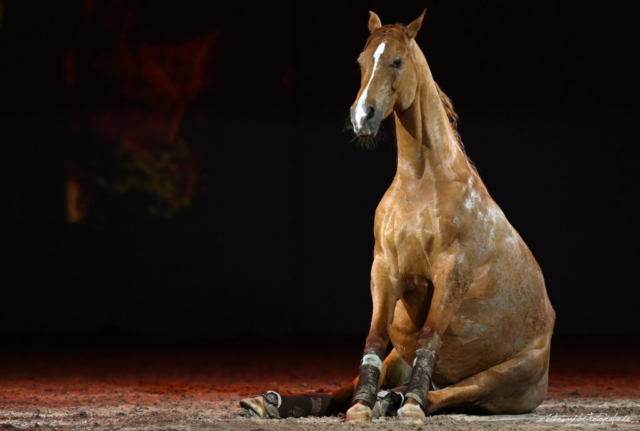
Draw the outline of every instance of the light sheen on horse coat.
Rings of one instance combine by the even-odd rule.
[[[455,128],[457,119],[450,102],[434,81],[425,57],[415,40],[425,13],[407,26],[393,25],[382,26],[377,15],[371,11],[369,23],[370,37],[358,60],[362,68],[361,88],[351,109],[351,118],[355,134],[362,136],[375,136],[383,118],[394,114],[398,154],[397,173],[376,210],[374,228],[375,243],[371,277],[373,312],[370,331],[366,340],[360,377],[331,393],[338,410],[347,410],[346,422],[370,422],[378,388],[394,388],[408,384],[404,404],[397,413],[400,420],[422,424],[426,414],[445,409],[470,412],[497,413],[525,413],[536,408],[546,396],[551,337],[556,315],[548,298],[542,273],[531,252],[490,195],[465,153]],[[390,341],[394,347],[379,369],[370,358],[386,353]]]
[[[382,26],[377,15],[371,13],[369,24],[371,35],[359,59],[364,80],[371,70],[372,47],[385,42],[385,51],[380,57],[376,78],[367,84],[367,104],[373,109],[372,126],[354,122],[354,131],[360,135],[375,134],[382,119],[393,113],[395,117],[398,157],[397,173],[376,211],[374,234],[376,239],[371,277],[371,290],[374,308],[370,332],[364,350],[385,352],[390,340],[395,348],[385,361],[379,379],[381,387],[393,387],[409,383],[409,391],[429,379],[440,390],[429,391],[424,401],[418,395],[408,399],[398,413],[401,419],[420,422],[424,415],[445,408],[493,413],[518,413],[530,411],[541,403],[546,393],[550,342],[555,316],[547,295],[541,270],[526,245],[493,200],[464,152],[451,119],[457,119],[448,99],[434,81],[425,57],[415,40],[425,14],[406,27],[396,25]],[[431,376],[417,376],[414,360],[417,349],[436,355]],[[364,395],[347,413],[347,421],[370,421],[370,404]],[[351,385],[335,392],[336,399],[359,390],[355,380]],[[361,87],[357,100],[365,93]]]

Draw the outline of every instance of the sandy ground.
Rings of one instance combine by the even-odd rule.
[[[276,390],[286,393],[330,391],[352,379],[357,371],[360,349],[356,342],[347,340],[314,342],[290,340],[276,343],[167,343],[110,342],[89,346],[31,345],[5,349],[0,355],[0,430],[15,429],[170,430],[199,429],[244,430],[323,430],[327,429],[424,430],[468,430],[607,429],[640,430],[640,349],[635,341],[600,342],[595,349],[588,340],[560,340],[554,344],[548,399],[534,412],[524,415],[477,416],[457,414],[432,415],[424,426],[404,425],[392,418],[377,420],[366,426],[346,425],[341,417],[274,420],[261,420],[242,417],[238,402],[242,397],[268,390]]]

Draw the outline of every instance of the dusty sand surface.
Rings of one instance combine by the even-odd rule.
[[[341,417],[274,420],[260,420],[242,417],[238,402],[244,396],[271,390],[292,393],[329,391],[351,380],[357,372],[361,343],[352,340],[324,341],[291,340],[274,342],[172,343],[125,341],[109,341],[78,347],[78,343],[64,345],[35,343],[5,348],[0,355],[0,430],[22,429],[163,430],[205,429],[236,430],[323,430],[327,429],[422,430],[469,430],[607,429],[640,430],[640,351],[637,340],[598,341],[582,340],[557,340],[552,351],[552,367],[547,400],[532,413],[524,415],[478,416],[458,414],[432,415],[424,426],[403,425],[392,418],[377,420],[366,426],[344,424]]]

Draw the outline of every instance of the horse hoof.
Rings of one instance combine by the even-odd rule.
[[[418,405],[414,404],[406,404],[398,410],[398,420],[408,423],[420,424],[424,424],[426,420],[426,416],[422,409]]]
[[[264,401],[262,397],[250,397],[252,398],[247,398],[240,401],[240,406],[242,407],[244,415],[250,417],[258,418],[262,419],[269,418],[269,416],[264,406]]]
[[[372,421],[372,412],[371,408],[365,405],[357,403],[348,410],[346,415],[345,422],[354,423],[368,423]]]

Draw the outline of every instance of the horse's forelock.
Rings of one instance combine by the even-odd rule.
[[[392,25],[387,25],[380,27],[371,33],[365,45],[365,49],[373,42],[379,40],[388,36],[392,36],[401,41],[406,48],[409,49],[410,43],[410,39],[407,35],[403,28],[400,24],[396,24]]]

